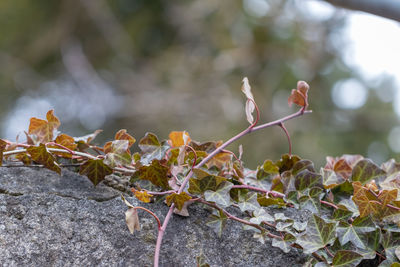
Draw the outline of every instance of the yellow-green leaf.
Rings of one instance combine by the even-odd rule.
[[[166,197],[166,201],[169,207],[173,202],[178,210],[182,210],[183,207],[185,202],[191,199],[191,198],[186,192],[182,192],[179,194],[174,193]]]
[[[78,172],[82,175],[86,175],[92,182],[95,186],[103,180],[105,176],[112,174],[113,171],[109,166],[105,165],[102,159],[90,159],[84,163],[80,166],[80,172]]]

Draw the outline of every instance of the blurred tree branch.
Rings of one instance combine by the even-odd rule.
[[[372,14],[394,20],[400,22],[400,0],[322,0],[329,3],[337,7],[340,7],[348,9],[366,12]]]

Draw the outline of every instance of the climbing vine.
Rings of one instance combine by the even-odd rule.
[[[24,143],[0,139],[0,164],[22,164],[26,166],[35,166],[39,165],[61,174],[61,158],[66,159],[78,167],[79,173],[86,176],[96,186],[112,173],[131,176],[133,196],[143,202],[149,202],[162,198],[170,208],[163,222],[151,210],[138,206],[134,206],[122,195],[122,199],[127,206],[126,220],[129,231],[133,233],[140,228],[139,210],[153,215],[158,228],[158,235],[154,257],[154,266],[158,266],[159,258],[163,237],[173,213],[183,216],[189,216],[188,206],[194,203],[201,203],[215,210],[205,222],[219,237],[224,230],[227,220],[234,220],[253,232],[253,236],[262,243],[269,242],[286,253],[293,249],[300,249],[310,257],[305,266],[356,266],[364,260],[374,259],[381,266],[400,267],[400,164],[391,159],[379,166],[360,155],[344,155],[340,157],[327,157],[326,165],[317,171],[311,161],[292,154],[291,138],[284,124],[288,121],[312,112],[308,108],[308,84],[300,80],[288,99],[288,104],[301,106],[297,112],[272,122],[259,124],[260,114],[246,77],[243,81],[242,90],[247,99],[245,109],[248,127],[227,141],[196,142],[186,131],[172,131],[167,140],[160,141],[154,133],[148,133],[138,141],[139,151],[131,151],[136,139],[123,129],[116,132],[114,139],[99,147],[92,142],[101,130],[82,137],[73,137],[57,131],[61,123],[52,110],[47,112],[46,119],[31,118]],[[241,159],[243,150],[240,145],[238,155],[226,149],[228,145],[253,132],[275,126],[281,127],[288,139],[290,152],[276,161],[266,160],[255,170],[247,169]],[[282,207],[294,207],[310,214],[308,222],[286,217],[283,213],[269,214],[265,207]],[[197,260],[199,266],[208,266],[201,254]],[[237,210],[241,217],[228,212],[231,207]]]

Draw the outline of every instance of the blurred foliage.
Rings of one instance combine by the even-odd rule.
[[[296,110],[287,106],[287,98],[299,79],[310,83],[310,107],[314,113],[288,123],[287,127],[292,136],[294,153],[313,160],[318,164],[324,164],[321,159],[326,155],[361,154],[372,157],[378,162],[394,156],[387,143],[387,135],[397,120],[390,101],[382,101],[379,91],[390,88],[390,80],[385,78],[373,85],[364,84],[369,91],[367,104],[357,110],[344,110],[335,106],[331,97],[331,89],[337,81],[353,77],[360,79],[355,71],[346,66],[341,59],[346,42],[341,38],[346,18],[339,10],[323,18],[312,16],[303,1],[253,0],[187,0],[183,1],[147,0],[35,0],[1,0],[0,5],[0,114],[3,122],[0,131],[5,137],[27,127],[20,117],[42,116],[50,108],[54,108],[57,115],[64,122],[63,131],[75,135],[85,134],[97,128],[104,128],[103,139],[109,139],[119,128],[125,128],[139,139],[148,131],[155,132],[163,139],[173,130],[186,130],[197,140],[226,139],[247,126],[244,110],[245,100],[240,91],[241,81],[247,75],[261,113],[261,122],[273,120]],[[286,138],[280,128],[255,133],[243,139],[245,161],[253,168],[268,158],[276,159],[288,149]],[[369,146],[373,143],[379,148],[377,152]],[[238,144],[233,144],[230,148],[236,152]],[[91,119],[84,121],[88,114]]]

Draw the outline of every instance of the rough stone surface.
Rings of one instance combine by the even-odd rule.
[[[128,209],[120,198],[120,192],[101,184],[94,188],[87,178],[64,169],[61,176],[48,170],[18,167],[20,168],[0,168],[0,266],[152,266],[157,231],[154,219],[146,213],[139,211],[142,230],[131,235],[126,226],[124,212]],[[202,251],[207,258],[207,262],[212,266],[301,266],[306,260],[299,251],[293,250],[285,255],[280,249],[272,247],[270,243],[262,244],[254,239],[251,231],[243,231],[240,224],[229,221],[221,239],[204,223],[210,212],[199,205],[189,206],[190,217],[173,216],[165,234],[160,257],[160,266],[196,266],[196,257]],[[153,210],[162,220],[169,208],[162,203],[140,204],[133,198],[127,198],[134,205],[140,205]],[[299,218],[301,214],[290,214]]]

